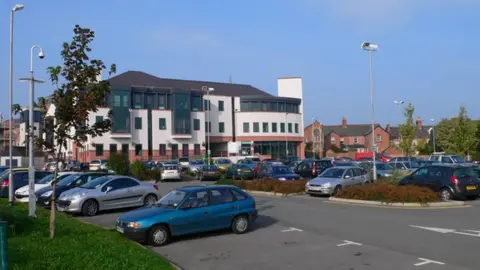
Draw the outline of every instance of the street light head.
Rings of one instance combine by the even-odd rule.
[[[379,46],[375,44],[373,44],[369,42],[364,42],[361,44],[361,48],[364,50],[369,51],[377,51],[379,48]]]
[[[207,92],[214,91],[214,88],[213,87],[203,86],[202,87],[202,91]]]
[[[40,49],[40,51],[38,55],[39,58],[41,59],[45,58],[45,53],[44,55],[43,49]]]
[[[395,100],[394,103],[398,105],[403,104],[404,104],[404,101],[402,100],[399,101]]]
[[[16,4],[12,9],[13,12],[19,11],[23,9],[24,7],[24,5],[20,4]]]
[[[433,118],[431,118],[430,121],[435,122],[435,119]]]

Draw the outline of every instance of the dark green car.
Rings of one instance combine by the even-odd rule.
[[[226,172],[226,178],[233,178],[231,179],[236,180],[241,179],[239,180],[253,179],[254,177],[254,173],[252,169],[246,164],[237,164],[229,167]]]

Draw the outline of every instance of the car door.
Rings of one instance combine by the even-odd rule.
[[[121,208],[125,206],[128,200],[128,186],[124,184],[123,178],[118,178],[110,181],[104,184],[101,189],[102,193],[98,199],[102,205],[102,209],[108,209]],[[107,191],[109,188],[110,187],[110,191]]]
[[[28,179],[28,171],[21,171],[17,172],[14,172],[13,177],[13,186],[14,191],[19,188],[25,186],[29,184]]]
[[[123,185],[126,187],[127,191],[127,196],[125,197],[125,201],[126,207],[135,206],[142,206],[143,204],[143,200],[145,193],[145,186],[142,185],[137,181],[133,179],[129,178],[122,178],[123,182]]]
[[[346,170],[343,176],[343,185],[342,183],[343,188],[354,185],[358,184],[358,180],[354,177],[353,170],[351,169],[346,169]]]
[[[298,174],[303,178],[309,178],[311,177],[312,169],[312,163],[308,162],[303,162],[305,163],[301,163],[298,167]]]
[[[445,168],[438,166],[430,166],[432,167],[428,167],[428,171],[427,175],[423,178],[423,186],[426,187],[430,188],[432,191],[439,192],[441,187],[441,182],[442,178],[445,173],[443,170]]]
[[[179,208],[178,212],[175,218],[171,219],[169,223],[171,226],[173,236],[174,235],[178,235],[212,230],[211,213],[211,209],[209,205],[209,195],[208,190],[202,190],[200,191],[192,192],[182,204]]]
[[[415,171],[411,176],[407,176],[407,183],[413,185],[424,187],[428,186],[427,185],[426,180],[428,176],[429,168],[430,167],[424,167]]]
[[[354,177],[358,180],[356,180],[358,184],[363,184],[368,181],[367,176],[364,172],[365,170],[361,168],[355,168],[353,169]]]
[[[233,217],[238,213],[238,205],[233,196],[229,188],[218,188],[210,190],[209,195],[209,201],[211,209],[210,218],[212,228],[219,229],[226,228],[230,227]]]

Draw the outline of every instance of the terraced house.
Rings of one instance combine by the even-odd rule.
[[[111,90],[105,106],[89,116],[89,121],[101,121],[112,109],[113,128],[110,132],[100,137],[90,138],[83,148],[79,149],[73,144],[68,146],[64,154],[68,158],[87,162],[96,159],[107,159],[112,152],[121,152],[128,153],[130,159],[157,160],[174,159],[180,157],[197,157],[206,154],[209,139],[212,156],[226,156],[228,152],[228,142],[240,142],[242,148],[239,152],[247,155],[258,154],[266,156],[277,156],[287,153],[293,155],[303,156],[303,94],[301,78],[278,78],[278,97],[249,85],[159,78],[140,71],[129,71],[109,79]]]

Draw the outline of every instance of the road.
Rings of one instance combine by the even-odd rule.
[[[471,270],[478,269],[477,253],[480,236],[480,200],[469,202],[470,208],[444,209],[424,209],[412,210],[356,206],[329,203],[326,198],[315,198],[306,196],[290,197],[274,197],[256,196],[257,205],[260,215],[252,231],[244,235],[236,235],[226,232],[209,233],[177,238],[168,246],[150,248],[187,270],[204,270],[224,269],[237,270],[276,269],[285,270],[289,269],[370,270],[424,269],[429,270]],[[92,217],[82,217],[85,221],[111,228],[120,212],[111,212]],[[160,183],[160,190],[164,192],[182,185],[195,185],[196,181],[179,183]]]

